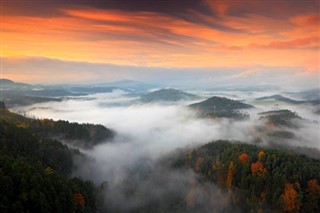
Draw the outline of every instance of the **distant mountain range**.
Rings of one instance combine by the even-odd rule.
[[[288,103],[293,104],[302,104],[307,102],[305,101],[301,101],[295,100],[285,97],[281,95],[274,95],[270,96],[266,96],[255,99],[258,100],[274,100]]]
[[[300,92],[292,93],[287,93],[289,94],[298,97],[296,98],[301,98],[305,100],[320,100],[320,88],[315,88],[317,89],[308,90]]]
[[[258,98],[257,98],[254,100],[261,101],[277,101],[292,104],[296,105],[301,104],[311,104],[315,105],[320,104],[320,99],[317,99],[316,96],[316,94],[313,99],[297,100],[296,100],[282,96],[283,95],[273,95],[271,96],[266,96]]]
[[[275,91],[279,90],[279,87],[271,85],[266,85],[248,86],[237,86],[232,85],[228,86],[222,86],[212,87],[209,89],[216,91],[233,91],[250,92],[260,92],[271,91]]]
[[[28,89],[32,88],[32,85],[24,83],[18,83],[8,79],[0,79],[0,88],[1,90],[14,89]]]
[[[162,89],[142,95],[140,97],[141,102],[147,103],[154,102],[172,102],[184,100],[194,100],[198,98],[199,98],[199,96],[192,94],[188,93],[178,90],[170,88],[171,89]]]
[[[74,96],[82,96],[99,93],[110,93],[116,90],[121,90],[127,92],[140,92],[155,87],[155,85],[147,84],[141,82],[128,80],[124,81],[115,82],[99,84],[89,85],[52,85],[48,86],[42,85],[35,85],[15,82],[11,80],[7,79],[0,79],[0,87],[2,99],[7,105],[8,107],[29,105],[31,104],[52,101],[61,101],[63,97]]]
[[[110,82],[95,84],[91,86],[98,87],[113,87],[120,88],[135,92],[147,91],[148,90],[159,87],[159,85],[151,84],[133,80],[121,80],[123,81]]]
[[[79,86],[77,87],[72,87],[71,86],[70,91],[77,93],[93,94],[100,93],[111,93],[115,90],[118,90],[129,91],[128,89],[124,89],[119,87],[109,87],[97,86],[89,87]]]

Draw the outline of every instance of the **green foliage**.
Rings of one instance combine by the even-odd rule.
[[[18,127],[25,129],[29,129],[40,138],[48,138],[62,140],[71,143],[75,146],[83,148],[91,148],[95,145],[106,141],[114,136],[114,132],[107,128],[102,125],[90,124],[87,123],[85,124],[74,123],[66,121],[61,120],[55,121],[51,119],[32,119],[10,112],[6,109],[0,109],[0,122],[6,122],[14,124]]]
[[[267,136],[272,137],[280,138],[289,139],[293,139],[295,137],[294,133],[293,133],[289,131],[284,131],[278,130],[280,131],[275,130],[273,131],[271,131],[267,133]]]
[[[261,116],[260,119],[265,120],[267,120],[267,123],[276,126],[282,126],[293,127],[297,127],[292,121],[293,119],[297,119],[301,120],[301,116],[300,118],[296,113],[289,110],[274,110],[276,111],[271,111],[260,113]]]
[[[101,125],[91,124],[85,123],[87,124],[72,123],[62,120],[54,121],[50,119],[44,119],[40,120],[31,120],[29,123],[30,127],[39,135],[43,137],[47,137],[60,139],[72,142],[77,146],[85,148],[91,148],[95,145],[104,142],[109,139],[113,137],[114,133],[109,129]]]
[[[234,100],[222,97],[220,97],[214,96],[204,101],[190,105],[191,108],[194,108],[199,110],[202,112],[207,113],[219,111],[228,111],[233,110],[246,109],[253,108],[253,106],[251,105],[245,104],[239,101]]]
[[[308,212],[307,208],[313,208],[314,212],[319,211],[320,205],[315,205],[311,206],[310,198],[315,199],[315,195],[310,196],[310,186],[308,187],[308,181],[313,180],[320,180],[320,161],[290,152],[284,150],[260,148],[256,146],[252,145],[236,143],[230,143],[227,141],[217,141],[205,145],[191,151],[175,160],[172,165],[177,168],[184,167],[191,167],[200,174],[203,180],[210,181],[216,183],[222,188],[230,188],[240,193],[233,193],[236,206],[241,206],[243,211],[251,210],[256,211],[260,208],[272,208],[271,210],[282,209],[283,204],[282,195],[284,191],[285,184],[290,183],[294,185],[301,202],[299,206],[301,212]],[[246,163],[243,163],[239,157],[245,153],[249,156]],[[231,162],[234,167],[232,173],[228,172],[229,166]],[[199,158],[204,159],[199,168]],[[225,180],[231,179],[231,173],[233,182]],[[256,171],[259,171],[258,176]]]
[[[72,155],[76,153],[76,150],[71,150],[65,145],[57,141],[52,140],[48,139],[41,139],[37,138],[31,129],[18,128],[14,125],[9,123],[5,121],[0,121],[0,153],[14,158],[25,158],[28,162],[39,163],[45,167],[50,166],[55,170],[63,174],[70,174],[72,167]]]
[[[0,156],[0,166],[1,170],[0,175],[0,182],[3,183],[7,182],[7,184],[1,184],[2,188],[4,185],[6,188],[0,190],[1,202],[1,212],[23,212],[27,211],[34,212],[74,212],[72,196],[72,189],[64,177],[56,173],[49,176],[45,175],[43,168],[38,164],[33,164],[27,163],[23,158],[14,158],[6,156]]]
[[[47,175],[41,164],[34,164],[26,162],[24,158],[13,158],[5,155],[0,157],[0,212],[46,212],[78,212],[80,211],[74,203],[73,197],[74,193],[82,193],[86,201],[84,212],[94,212],[96,208],[94,189],[92,183],[82,181],[78,179],[68,179],[55,171],[51,175]]]
[[[39,132],[35,132],[35,129],[29,127],[29,123],[22,125],[14,122],[30,122],[31,120],[9,112],[1,113],[0,126],[0,212],[83,212],[95,212],[97,208],[95,188],[91,182],[81,180],[76,178],[71,179],[67,176],[70,175],[73,164],[73,157],[80,154],[79,150],[70,149],[59,141],[40,136]],[[82,194],[84,201],[84,205],[80,207],[74,204],[74,194]],[[11,123],[8,121],[13,118]]]
[[[189,105],[192,109],[194,109],[198,112],[201,117],[207,117],[214,118],[221,117],[230,118],[238,120],[246,119],[250,116],[249,115],[244,113],[239,112],[239,110],[253,108],[253,106],[251,105],[246,104],[239,101],[233,100],[227,98],[221,97],[212,97],[202,102],[201,102]]]
[[[231,111],[231,110],[229,111],[220,111],[216,112],[208,113],[203,116],[206,118],[228,118],[236,120],[242,120],[249,119],[249,114],[236,111]]]

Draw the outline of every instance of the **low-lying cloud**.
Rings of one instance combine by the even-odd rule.
[[[176,105],[142,104],[137,104],[136,99],[128,96],[124,93],[118,91],[113,93],[94,95],[84,99],[69,99],[62,102],[41,103],[23,109],[32,115],[43,118],[63,119],[83,123],[98,123],[115,130],[117,134],[112,141],[96,146],[91,150],[82,150],[91,160],[77,160],[77,169],[73,174],[83,178],[93,180],[97,185],[107,181],[104,197],[105,210],[126,212],[143,208],[156,203],[164,208],[170,208],[170,201],[183,200],[185,210],[207,212],[213,209],[217,212],[227,208],[229,202],[227,196],[218,190],[211,184],[200,184],[197,180],[198,176],[191,171],[174,171],[159,165],[158,161],[176,149],[197,146],[213,140],[224,139],[254,143],[256,135],[251,133],[255,126],[264,125],[257,113],[269,109],[259,106],[249,112],[251,119],[242,121],[233,121],[226,119],[206,119],[198,118],[195,112],[180,103]],[[300,128],[295,130],[295,138],[280,145],[284,145],[319,148],[319,122],[300,122]],[[303,105],[300,110],[302,115],[309,115],[307,109],[303,111]],[[268,140],[262,140],[261,145],[268,145]],[[299,107],[292,108],[299,114]],[[133,190],[133,194],[128,193],[129,188]]]

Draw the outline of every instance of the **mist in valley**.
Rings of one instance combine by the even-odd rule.
[[[262,104],[254,102],[254,94],[237,93],[232,95],[243,101],[253,104],[256,108],[244,110],[250,117],[244,120],[235,120],[224,118],[211,119],[199,117],[195,111],[187,106],[192,102],[158,103],[152,103],[144,104],[139,102],[139,97],[130,95],[126,92],[117,90],[112,93],[106,93],[66,99],[61,102],[54,102],[42,103],[16,109],[38,118],[51,118],[55,120],[61,119],[74,122],[102,124],[116,132],[115,137],[111,140],[87,150],[80,150],[88,157],[75,159],[75,169],[72,175],[94,181],[96,185],[101,187],[102,206],[107,210],[125,212],[159,208],[167,210],[177,209],[192,212],[219,212],[228,211],[230,201],[227,193],[218,188],[213,184],[199,182],[200,176],[189,169],[174,170],[163,162],[173,153],[189,150],[211,141],[222,139],[253,144],[260,146],[280,147],[284,146],[294,150],[298,147],[303,148],[302,154],[308,154],[308,148],[315,148],[319,151],[319,116],[312,113],[312,106],[283,104],[284,103]],[[258,113],[276,109],[290,109],[305,119],[293,121],[299,128],[280,127],[281,131],[294,131],[294,138],[284,139],[274,138],[265,136],[256,130],[265,124]],[[203,92],[201,100],[206,99]],[[317,154],[310,157],[318,157]]]
[[[320,149],[319,2],[312,0],[251,1],[219,0],[138,0],[73,0],[41,1],[1,0],[0,99],[0,213],[18,212],[132,213],[175,212],[180,213],[305,212],[320,213]]]

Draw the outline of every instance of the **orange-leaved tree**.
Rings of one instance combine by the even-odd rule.
[[[76,206],[84,207],[85,203],[85,200],[84,196],[80,193],[74,193],[74,202]]]
[[[300,208],[300,203],[298,195],[298,193],[294,187],[293,184],[289,183],[286,183],[285,186],[283,194],[281,196],[283,203],[283,209],[285,212],[289,212],[298,211]]]
[[[226,186],[229,188],[231,188],[233,180],[234,166],[234,164],[232,160],[229,165],[227,176],[226,182]]]
[[[258,158],[260,161],[265,154],[263,151],[259,151],[258,156]]]
[[[246,165],[248,161],[249,157],[249,155],[245,153],[243,153],[239,155],[239,159],[242,165]]]
[[[267,170],[264,166],[262,162],[258,161],[259,162],[253,163],[251,165],[251,170],[252,174],[258,176],[262,176]]]

